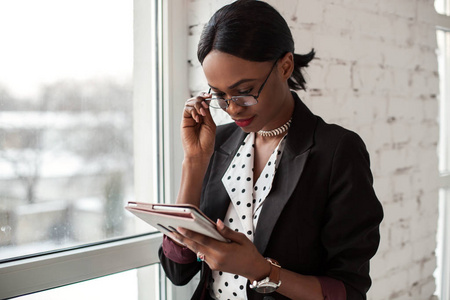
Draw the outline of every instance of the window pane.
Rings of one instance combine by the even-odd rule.
[[[440,299],[449,299],[450,295],[450,242],[450,218],[449,220],[450,212],[450,188],[440,189],[439,203],[440,201],[439,209],[440,213],[437,240],[437,268],[434,274],[436,279],[437,286],[436,287],[436,293]]]
[[[157,264],[143,268],[136,269],[91,280],[86,281],[79,283],[49,290],[16,298],[22,300],[58,300],[63,299],[68,300],[91,299],[101,299],[118,300],[159,299],[158,281],[159,269]]]
[[[440,115],[439,119],[440,123],[439,160],[439,170],[443,179],[445,179],[450,171],[450,92],[449,88],[450,84],[450,33],[442,30],[437,30],[438,54],[438,59],[440,83]],[[437,247],[436,251],[437,257],[437,268],[435,272],[437,287],[436,292],[440,299],[447,299],[450,295],[450,288],[449,284],[450,274],[450,233],[449,229],[450,221],[450,189],[447,184],[443,184],[444,188],[440,189],[439,226],[438,224]],[[447,0],[446,8],[449,8]]]
[[[439,14],[450,15],[450,0],[435,0],[435,8],[436,10]]]
[[[437,32],[438,50],[439,73],[440,79],[440,132],[439,151],[440,173],[446,173],[450,172],[450,90],[449,92],[450,80],[450,33],[439,30]]]
[[[133,39],[133,2],[128,0],[111,1],[105,0],[16,0],[12,1],[0,1],[0,35],[1,39],[0,66],[0,260],[23,255],[52,250],[139,233],[149,229],[134,217],[124,210],[125,202],[134,200],[133,157],[133,107],[132,103]]]

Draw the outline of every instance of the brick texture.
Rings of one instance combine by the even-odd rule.
[[[308,91],[299,94],[313,112],[321,116],[329,123],[336,123],[355,131],[364,139],[371,157],[376,192],[385,209],[385,218],[381,226],[382,239],[378,253],[372,261],[371,274],[374,283],[367,297],[372,300],[391,299],[434,299],[435,284],[433,273],[436,267],[435,249],[438,212],[438,169],[437,146],[439,133],[437,96],[439,91],[437,68],[435,26],[432,21],[434,14],[434,0],[269,0],[271,4],[285,17],[294,36],[297,53],[304,53],[315,47],[318,56],[307,70]],[[232,1],[191,0],[188,5],[189,43],[190,87],[192,94],[206,90],[207,86],[201,67],[196,58],[196,46],[203,26],[215,10]],[[216,115],[217,120],[222,123],[225,119],[224,115]]]

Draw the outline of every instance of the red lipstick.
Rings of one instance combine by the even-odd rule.
[[[252,118],[244,119],[234,120],[237,126],[238,125],[240,127],[246,127],[250,125],[254,118],[255,117],[250,117]]]

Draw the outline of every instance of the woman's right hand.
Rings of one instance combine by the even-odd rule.
[[[187,100],[185,104],[181,125],[181,135],[185,158],[198,159],[208,161],[213,154],[216,126],[210,113],[208,104],[203,100],[211,96],[209,95],[211,94],[203,93],[198,96]]]
[[[196,97],[187,100],[184,107],[181,125],[181,136],[184,153],[184,158],[182,167],[180,187],[176,203],[188,203],[200,207],[200,202],[203,178],[207,169],[209,162],[214,150],[214,146],[216,126],[210,113],[208,104],[203,100],[211,96],[209,94],[204,93]]]

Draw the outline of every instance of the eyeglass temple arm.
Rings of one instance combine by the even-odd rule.
[[[272,72],[278,61],[278,58],[274,63],[268,75],[262,84],[259,90],[257,96],[252,96],[256,99],[258,98],[261,92],[269,78]],[[228,106],[229,104],[230,99],[224,99],[227,103]],[[211,92],[211,86],[208,91],[208,94],[212,93]]]
[[[278,61],[278,58],[274,63],[268,75],[262,84],[259,90],[258,91],[258,92],[257,96],[253,96],[256,100],[259,97],[261,92],[269,78],[272,72]]]

